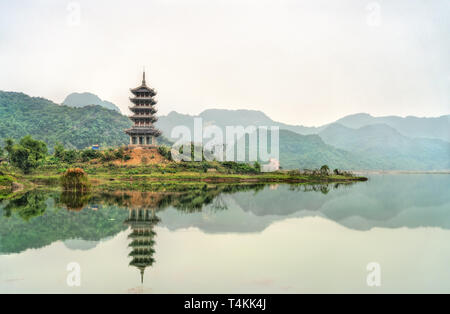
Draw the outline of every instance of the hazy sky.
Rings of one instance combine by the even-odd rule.
[[[34,96],[41,96],[59,103],[71,92],[93,92],[103,99],[115,102],[125,113],[129,104],[129,88],[139,86],[143,65],[147,68],[148,83],[157,89],[160,115],[173,111],[195,115],[208,108],[249,109],[261,110],[276,120],[292,124],[320,125],[352,113],[367,112],[373,115],[399,115],[436,116],[450,113],[450,0],[403,0],[375,1],[353,0],[299,0],[295,1],[237,0],[144,0],[115,1],[97,0],[75,1],[53,0],[2,0],[0,4],[0,90],[21,91]]]

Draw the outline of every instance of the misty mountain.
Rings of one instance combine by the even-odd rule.
[[[412,170],[436,170],[449,169],[450,152],[449,143],[440,139],[416,138],[407,137],[391,126],[384,124],[371,124],[371,115],[355,115],[363,118],[358,122],[362,124],[366,118],[368,125],[361,128],[353,129],[336,123],[315,128],[289,125],[276,122],[260,111],[248,110],[226,110],[212,109],[203,112],[197,116],[186,115],[173,112],[166,116],[160,117],[157,125],[168,138],[174,126],[181,125],[187,126],[193,135],[194,118],[199,117],[203,119],[203,125],[216,125],[224,129],[229,125],[280,126],[280,161],[283,168],[312,168],[327,164],[333,167],[348,169]],[[417,118],[422,126],[424,121],[442,121],[442,118]],[[435,131],[449,127],[436,122],[437,127]],[[349,116],[339,121],[356,121]],[[419,125],[417,129],[426,130]],[[402,121],[407,118],[398,118]],[[309,135],[301,135],[302,132]]]
[[[96,95],[91,93],[72,93],[66,97],[62,104],[67,106],[74,107],[83,107],[91,105],[97,105],[103,107],[107,109],[114,110],[120,113],[120,109],[114,104],[110,102],[102,100]]]
[[[202,112],[198,117],[202,117],[204,125],[214,124],[224,128],[229,125],[280,126],[280,163],[285,169],[294,168],[315,168],[327,163],[331,168],[350,169],[412,170],[441,170],[450,169],[450,143],[439,139],[413,138],[406,136],[393,127],[385,124],[370,124],[371,117],[363,114],[369,125],[354,129],[338,124],[333,124],[316,128],[291,125],[275,122],[262,112],[250,110],[222,110],[214,109]],[[123,130],[131,125],[131,121],[125,116],[114,110],[109,110],[97,105],[78,108],[58,105],[46,99],[31,97],[21,93],[7,92],[0,92],[0,139],[11,138],[18,139],[28,134],[49,144],[51,149],[56,142],[60,142],[69,148],[84,148],[94,144],[108,145],[112,146],[127,144],[129,140]],[[193,129],[194,116],[172,112],[168,115],[160,117],[156,125],[169,138],[172,128],[180,124]],[[444,129],[449,126],[441,125],[441,118],[429,118],[425,121],[436,121],[437,129]],[[356,121],[346,117],[339,121]],[[302,132],[316,134],[301,135]]]
[[[370,158],[371,162],[371,168],[385,169],[420,170],[445,169],[450,169],[450,143],[439,139],[415,138],[410,138],[403,135],[400,132],[386,124],[377,124],[369,125],[356,129],[349,128],[336,123],[329,126],[318,134],[327,143],[341,149],[352,152],[364,158]]]
[[[175,112],[171,112],[166,116],[161,116],[156,124],[166,135],[166,137],[169,137],[172,129],[178,125],[186,125],[193,131],[193,118],[203,118],[203,125],[217,125],[223,129],[227,126],[235,126],[240,125],[245,127],[250,125],[257,126],[277,126],[281,129],[287,130],[305,135],[310,134],[316,134],[323,128],[307,127],[299,125],[290,125],[274,121],[261,111],[251,110],[235,110],[213,109],[209,109],[204,111],[197,116],[186,115]]]
[[[281,129],[288,130],[304,135],[313,134],[318,134],[332,124],[332,123],[317,127],[307,127],[300,125],[292,125],[278,122],[273,120],[261,111],[251,110],[236,110],[210,109],[204,111],[197,116],[193,116],[172,112],[165,116],[161,116],[157,124],[166,134],[170,135],[170,131],[177,125],[185,125],[193,128],[193,118],[202,118],[204,125],[216,125],[223,128],[228,125],[257,126],[277,126]],[[358,129],[365,126],[377,124],[385,124],[396,130],[403,135],[412,138],[432,138],[450,141],[450,115],[433,118],[429,118],[407,117],[405,118],[393,116],[383,117],[373,117],[369,114],[361,113],[344,117],[334,122],[349,128]]]
[[[280,165],[286,169],[312,169],[319,168],[323,165],[329,165],[330,168],[349,169],[373,169],[372,165],[375,161],[370,158],[361,158],[361,156],[352,152],[337,148],[327,144],[317,135],[303,135],[287,130],[280,130],[279,134],[280,152]],[[382,161],[379,166],[386,166]]]
[[[379,124],[384,124],[389,126],[401,133],[402,135],[414,138],[433,138],[450,141],[450,115],[445,115],[440,117],[426,118],[422,118],[410,116],[404,118],[396,116],[374,117],[365,113],[358,114],[350,115],[336,121],[336,123],[340,124],[349,128],[358,129],[364,126]]]

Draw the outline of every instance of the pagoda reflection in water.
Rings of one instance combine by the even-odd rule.
[[[152,266],[155,260],[153,256],[155,252],[154,248],[156,232],[153,230],[154,226],[161,220],[155,215],[155,209],[139,208],[129,208],[129,217],[125,222],[125,224],[130,226],[132,231],[128,238],[132,240],[129,245],[132,249],[129,255],[132,259],[129,265],[137,267],[139,269],[141,276],[141,282],[143,284],[145,268]]]

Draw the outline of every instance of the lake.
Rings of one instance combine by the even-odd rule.
[[[345,185],[209,185],[190,187],[176,191],[116,192],[79,195],[54,191],[31,191],[20,197],[0,203],[0,293],[331,293],[385,293],[450,292],[450,176],[445,174],[400,174],[396,175],[371,175],[368,182]],[[368,284],[368,277],[372,278],[376,268],[377,284]],[[75,270],[80,281],[72,281]]]

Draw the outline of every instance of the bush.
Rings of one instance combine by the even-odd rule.
[[[77,162],[79,159],[79,152],[76,150],[68,150],[63,152],[62,161],[63,161],[70,164]]]
[[[235,173],[248,174],[252,174],[259,173],[260,171],[260,167],[259,163],[255,163],[255,166],[245,163],[240,163],[232,161],[226,161],[221,164],[226,168],[228,169],[232,172]]]
[[[87,174],[85,173],[83,169],[79,168],[69,168],[61,177],[61,183],[65,191],[77,191],[84,192],[89,190],[90,185]]]
[[[125,152],[123,147],[120,147],[119,149],[114,152],[114,155],[116,159],[122,159],[123,161],[125,154]]]
[[[168,160],[171,161],[172,159],[171,149],[169,147],[165,146],[159,146],[158,149],[159,154],[161,155]]]
[[[90,161],[90,160],[99,158],[101,157],[101,153],[99,151],[91,149],[86,149],[81,152],[81,160],[84,162]]]

